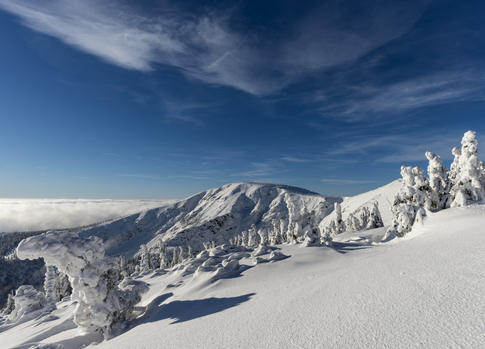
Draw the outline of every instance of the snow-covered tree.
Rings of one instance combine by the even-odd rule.
[[[280,233],[282,241],[283,242],[287,242],[287,236],[288,226],[285,220],[281,219],[280,220]]]
[[[369,217],[366,227],[365,225],[365,229],[372,229],[382,227],[384,226],[378,206],[378,202],[375,201],[373,204],[371,209],[369,213]]]
[[[13,297],[14,305],[8,317],[10,321],[17,321],[23,316],[34,311],[39,310],[45,305],[45,299],[43,294],[30,285],[21,285],[16,291]]]
[[[418,167],[401,166],[402,185],[400,191],[395,197],[392,209],[393,217],[392,225],[388,233],[389,234],[393,233],[398,236],[402,236],[411,230],[416,218],[420,219],[426,215],[425,207],[429,207],[429,195],[428,197],[429,188],[428,181],[424,174],[424,171]]]
[[[430,152],[426,152],[426,157],[429,162],[427,170],[429,179],[429,205],[428,209],[432,211],[438,211],[442,209],[446,208],[449,198],[449,189],[447,177],[447,170],[442,161],[441,157],[438,155]]]
[[[179,249],[177,248],[173,248],[172,251],[172,255],[171,268],[179,263]]]
[[[241,235],[241,245],[247,247],[248,245],[249,239],[249,235],[248,231],[243,231]]]
[[[46,307],[49,309],[55,309],[58,299],[58,295],[59,291],[57,288],[59,284],[59,275],[57,271],[55,266],[46,266],[46,271],[44,285],[45,299]]]
[[[483,162],[478,159],[478,143],[476,139],[476,135],[474,131],[469,131],[464,134],[461,143],[461,148],[454,148],[453,153],[455,157],[452,164],[449,178],[451,187],[450,191],[451,201],[450,207],[459,207],[468,205],[475,202],[482,202],[485,198],[485,167]]]
[[[347,231],[357,231],[361,229],[361,224],[359,219],[354,213],[350,213],[345,222],[345,226]]]
[[[144,244],[143,243],[140,247],[140,271],[143,272],[147,272],[149,269],[150,271],[150,256],[149,251],[146,245]]]
[[[320,243],[323,245],[328,246],[332,246],[333,242],[332,236],[328,230],[325,230],[320,232]]]
[[[8,295],[7,301],[3,309],[2,308],[2,313],[3,315],[7,315],[11,314],[15,307],[14,294],[10,293]]]
[[[295,226],[293,222],[293,221],[290,220],[290,221],[288,224],[286,232],[286,241],[287,243],[291,243],[294,239],[294,232]]]
[[[273,245],[277,245],[282,243],[283,241],[281,232],[280,227],[281,227],[279,223],[275,218],[273,221],[272,219],[272,227],[271,242],[269,242]]]
[[[74,313],[74,320],[77,325],[88,331],[101,331],[105,336],[109,336],[115,324],[119,324],[131,317],[133,307],[140,295],[131,288],[123,289],[118,287],[121,277],[115,260],[105,257],[103,244],[102,240],[96,237],[82,238],[77,233],[69,232],[48,232],[21,241],[17,248],[16,253],[20,259],[32,259],[43,258],[47,266],[54,266],[61,272],[67,275],[72,286],[72,298],[79,303]]]
[[[259,237],[257,233],[255,225],[253,224],[248,231],[248,246],[253,247],[258,245],[259,243]]]
[[[269,241],[268,240],[268,233],[266,229],[260,228],[262,229],[259,229],[257,233],[258,233],[259,238],[260,242],[260,245],[265,246],[267,246]]]
[[[336,216],[334,220],[334,225],[332,225],[332,228],[334,228],[334,234],[339,234],[345,231],[345,226],[342,217],[342,209],[340,203],[336,202],[334,204],[334,209]]]
[[[294,224],[294,228],[292,238],[291,240],[293,241],[297,241],[300,236],[301,238],[302,234],[302,230],[301,225],[297,220]]]

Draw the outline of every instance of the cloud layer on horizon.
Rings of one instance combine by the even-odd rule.
[[[143,210],[162,206],[171,201],[151,200],[100,200],[78,199],[0,199],[0,232],[22,232],[55,229],[62,229],[78,227],[92,224],[136,213]]]

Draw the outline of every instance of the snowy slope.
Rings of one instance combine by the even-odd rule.
[[[82,231],[83,235],[95,235],[100,237],[107,243],[109,254],[122,254],[129,256],[136,252],[141,244],[154,244],[161,237],[168,245],[177,246],[184,246],[191,245],[196,251],[202,249],[204,242],[214,241],[218,244],[227,243],[231,238],[245,230],[249,229],[252,224],[259,228],[271,227],[273,220],[284,220],[287,224],[297,220],[300,224],[317,226],[320,221],[333,210],[333,203],[342,199],[333,197],[327,197],[299,188],[283,185],[251,183],[234,183],[199,193],[186,199],[164,207],[149,210]]]
[[[380,214],[384,225],[387,226],[391,224],[392,216],[391,208],[394,200],[394,197],[401,187],[401,180],[395,180],[395,181],[371,191],[367,192],[351,197],[344,197],[341,204],[342,210],[342,219],[345,221],[350,214],[355,212],[364,207],[371,208],[374,202],[377,202]],[[335,213],[332,213],[325,218],[320,226],[325,226],[332,220],[336,218]]]
[[[335,248],[321,247],[302,248],[298,245],[284,245],[281,250],[292,257],[277,262],[254,265],[249,258],[240,260],[249,267],[228,278],[213,280],[213,273],[201,273],[185,276],[179,271],[162,275],[151,273],[142,278],[151,285],[140,304],[148,310],[123,334],[101,343],[92,348],[222,348],[232,347],[251,348],[432,348],[455,347],[478,348],[485,345],[485,325],[483,317],[485,302],[485,205],[439,211],[426,218],[424,225],[416,227],[408,237],[381,244],[367,244],[367,237],[383,235],[384,228],[362,234],[350,233],[341,234]],[[27,348],[36,343],[52,343],[63,344],[65,348],[76,348],[101,338],[79,334],[69,317],[75,305],[64,302],[58,304],[58,310],[49,319],[37,318],[7,330],[0,327],[0,343],[6,348]]]

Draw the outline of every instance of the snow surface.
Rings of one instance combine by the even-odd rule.
[[[386,243],[378,243],[386,229],[340,234],[332,247],[283,245],[280,252],[291,257],[266,263],[255,263],[254,258],[240,253],[239,265],[247,267],[241,269],[234,263],[222,263],[226,271],[222,278],[214,278],[216,271],[203,271],[185,274],[181,268],[168,273],[154,272],[145,275],[140,279],[150,284],[139,305],[140,316],[125,333],[91,347],[96,348],[292,348],[438,348],[451,347],[481,348],[485,345],[485,205],[448,209],[430,215],[403,239],[396,239]],[[76,348],[102,340],[93,335],[84,335],[73,325],[72,316],[75,305],[66,300],[58,304],[56,312],[48,316],[30,319],[10,328],[8,324],[0,325],[0,342],[4,348],[27,348],[37,343],[54,348],[59,344],[66,348]]]
[[[174,201],[164,200],[102,200],[80,199],[0,199],[0,232],[18,232],[37,231],[53,229],[62,229],[79,227],[102,222],[108,220],[125,216],[145,210],[166,205]]]

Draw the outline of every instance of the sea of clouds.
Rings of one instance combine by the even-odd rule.
[[[73,228],[92,224],[128,215],[152,208],[160,207],[168,204],[172,201],[150,200],[102,200],[80,199],[0,199],[0,232],[22,232],[55,229]]]

